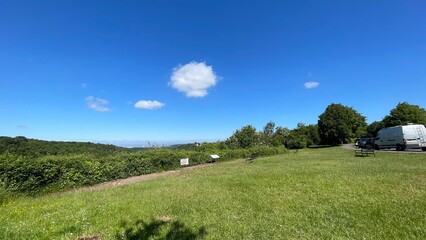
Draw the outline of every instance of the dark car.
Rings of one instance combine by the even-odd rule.
[[[355,146],[359,148],[373,148],[374,146],[374,139],[372,138],[357,138],[355,142]]]

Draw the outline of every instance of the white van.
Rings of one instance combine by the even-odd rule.
[[[426,129],[424,125],[411,124],[413,125],[406,125],[386,128],[379,131],[374,141],[374,145],[376,150],[387,148],[396,148],[397,151],[403,151],[406,149],[418,149],[420,148],[424,151],[426,151]]]

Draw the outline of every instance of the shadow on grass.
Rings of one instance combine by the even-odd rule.
[[[167,240],[182,239],[203,239],[207,233],[205,227],[200,227],[197,231],[193,231],[182,223],[178,221],[172,221],[159,219],[155,219],[148,223],[141,220],[137,220],[134,224],[130,224],[124,221],[121,223],[120,230],[115,234],[115,239],[124,240],[133,240],[156,239],[163,239]]]
[[[308,148],[313,149],[325,148],[329,148],[337,146],[342,146],[340,145],[311,145],[309,146],[308,147]]]

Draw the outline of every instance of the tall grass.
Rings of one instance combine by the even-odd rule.
[[[88,192],[82,192],[63,195],[49,195],[35,198],[26,197],[3,203],[0,209],[0,239],[75,239],[79,236],[98,236],[102,239],[125,239],[134,236],[179,236],[185,238],[228,239],[304,239],[320,238],[349,239],[426,239],[426,157],[421,154],[404,154],[378,153],[376,157],[357,158],[353,156],[353,152],[336,148],[303,150],[278,156],[259,158],[251,163],[241,160],[219,163],[211,167],[182,172],[178,174],[130,185]]]

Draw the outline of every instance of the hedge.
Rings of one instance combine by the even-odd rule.
[[[217,154],[221,157],[219,161],[249,157],[252,153],[256,153],[260,156],[267,156],[286,152],[285,148],[271,147],[255,147],[250,149],[222,150],[207,152],[203,152],[179,150],[159,149],[129,153],[118,153],[106,156],[93,155],[89,154],[44,156],[36,158],[6,154],[0,155],[0,188],[13,192],[34,193],[51,192],[95,184],[107,181],[156,172],[180,168],[180,164],[179,160],[188,157],[190,160],[190,165],[194,165],[206,163],[210,161],[210,154]]]

